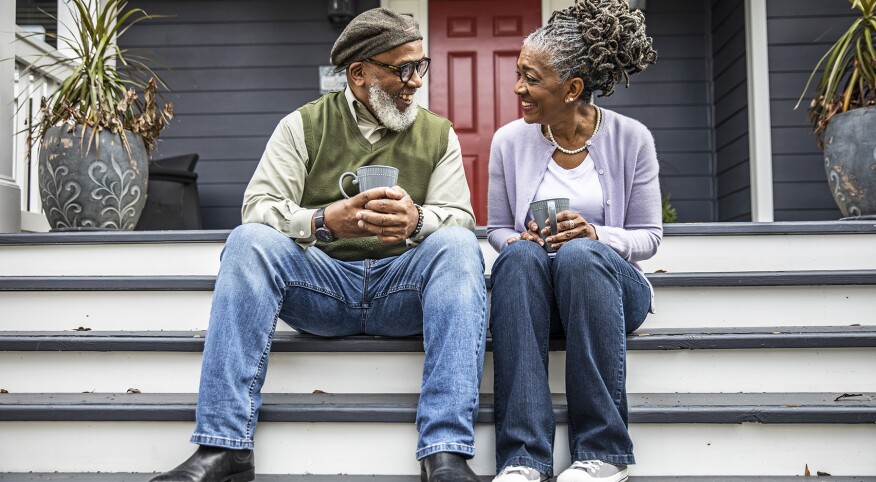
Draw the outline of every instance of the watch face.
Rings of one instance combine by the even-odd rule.
[[[316,228],[315,236],[318,241],[325,242],[331,242],[335,240],[334,236],[328,229],[324,227]]]

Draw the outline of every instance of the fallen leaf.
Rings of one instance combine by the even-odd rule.
[[[847,398],[859,397],[863,397],[868,401],[872,400],[870,398],[862,394],[857,394],[845,393],[835,398],[834,401],[840,401]]]
[[[790,407],[801,407],[801,405],[799,404],[785,404],[785,406]]]
[[[79,327],[74,329],[73,331],[91,331],[91,328],[90,328],[79,326]]]
[[[317,389],[312,392],[312,394],[325,394],[328,393]]]
[[[654,273],[667,273],[667,271],[662,269],[657,269],[659,270],[655,270]]]
[[[806,464],[804,474],[804,476],[809,477],[811,475],[810,472],[809,467],[808,469],[808,464]]]
[[[648,333],[636,333],[635,335],[638,336],[643,337],[652,336]]]
[[[0,388],[0,394],[4,394],[9,393],[6,389]]]
[[[819,471],[817,471],[817,476],[833,476],[830,473]]]
[[[139,389],[135,388],[129,388],[127,391],[127,393],[136,394],[140,394],[141,392]]]

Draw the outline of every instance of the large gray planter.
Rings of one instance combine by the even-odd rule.
[[[825,131],[824,140],[825,167],[832,194],[844,217],[876,216],[876,106],[856,109],[834,116],[830,121]]]
[[[126,131],[126,138],[130,153],[120,137],[106,130],[99,130],[97,143],[88,147],[93,129],[76,126],[71,132],[64,126],[50,128],[40,143],[38,171],[40,193],[43,209],[53,230],[99,229],[133,230],[145,205],[148,179],[148,154],[140,136]]]

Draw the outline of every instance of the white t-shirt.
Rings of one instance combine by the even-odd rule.
[[[589,224],[604,225],[604,209],[603,192],[591,158],[589,153],[582,163],[575,168],[567,170],[557,164],[553,159],[548,164],[548,168],[533,200],[557,198],[568,198],[570,202],[570,211],[579,213]]]

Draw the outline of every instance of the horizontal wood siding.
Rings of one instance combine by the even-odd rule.
[[[851,23],[852,12],[849,2],[838,0],[769,0],[767,4],[770,78],[770,106],[771,112],[775,221],[801,221],[838,219],[841,214],[830,194],[824,168],[822,151],[818,148],[807,117],[806,109],[811,99],[812,86],[799,109],[794,109],[812,70],[830,46]]]
[[[598,104],[638,120],[645,124],[654,135],[661,169],[660,176],[662,193],[670,195],[672,204],[678,212],[680,222],[704,222],[715,221],[716,211],[712,108],[711,97],[710,53],[708,49],[708,4],[698,0],[650,0],[647,4],[646,18],[648,35],[652,37],[658,54],[657,64],[650,66],[643,72],[632,76],[630,89],[620,83],[613,96],[595,99]]]
[[[748,93],[745,28],[745,9],[743,0],[712,0],[711,24],[714,92],[717,203],[718,221],[751,221],[750,161],[748,123]]]
[[[329,52],[342,27],[330,25],[326,17],[328,2],[321,0],[129,0],[129,6],[143,9],[150,14],[169,16],[136,24],[119,41],[122,48],[144,48],[155,61],[156,70],[173,90],[166,97],[174,102],[176,117],[160,137],[158,158],[196,151],[201,156],[197,168],[204,229],[228,229],[239,225],[243,193],[270,136],[280,119],[300,106],[319,96],[318,66],[329,64]],[[379,0],[360,0],[355,3],[358,12],[379,6]]]

